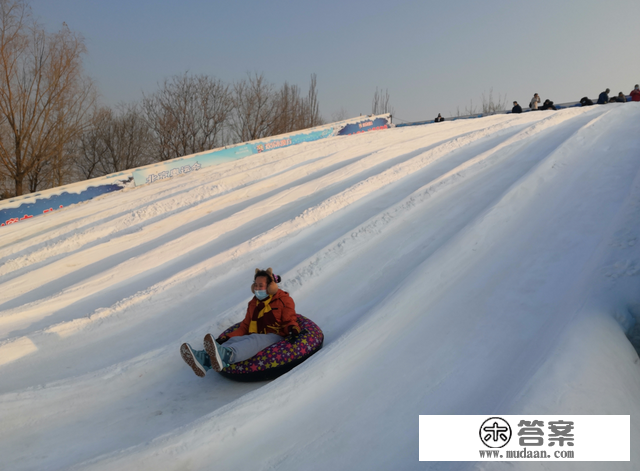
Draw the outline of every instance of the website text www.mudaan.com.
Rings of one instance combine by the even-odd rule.
[[[528,450],[525,448],[521,450],[479,450],[480,458],[485,459],[543,459],[547,458],[566,459],[571,459],[575,458],[573,450],[557,450],[547,453],[547,450]]]

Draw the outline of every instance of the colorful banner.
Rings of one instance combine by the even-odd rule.
[[[335,135],[332,127],[316,131],[294,133],[269,139],[256,141],[231,147],[183,157],[141,168],[134,171],[133,175],[136,186],[152,183],[203,168],[236,160],[252,155],[305,142],[311,142]]]
[[[337,135],[349,135],[367,132],[370,131],[386,129],[390,127],[390,120],[386,117],[377,117],[374,119],[370,118],[366,118],[358,122],[346,124],[343,128],[338,131]]]
[[[133,172],[134,181],[136,186],[152,183],[179,175],[193,172],[202,168],[223,163],[230,161],[237,160],[252,154],[250,148],[245,145],[208,152],[180,158],[156,164],[138,169]]]
[[[261,153],[267,151],[299,144],[306,142],[311,142],[326,138],[331,137],[335,134],[333,126],[316,131],[303,133],[295,133],[278,137],[261,142],[257,142],[254,144],[249,144],[253,147],[254,153]]]

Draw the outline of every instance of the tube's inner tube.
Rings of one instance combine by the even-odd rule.
[[[305,317],[298,314],[297,321],[302,333],[291,343],[284,339],[262,350],[250,359],[233,364],[220,371],[221,375],[234,380],[246,382],[271,380],[291,370],[315,353],[322,347],[324,336],[320,328],[313,322]],[[220,335],[224,335],[238,328],[240,323],[230,327]]]

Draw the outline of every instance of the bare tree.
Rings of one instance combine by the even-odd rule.
[[[305,103],[305,111],[306,121],[304,124],[305,128],[317,126],[324,124],[324,122],[320,114],[317,87],[317,78],[316,74],[312,74],[307,99]]]
[[[89,125],[88,112],[89,107],[79,114],[68,109],[75,104],[64,101],[59,101],[58,109],[53,115],[57,122],[54,129],[48,154],[38,162],[28,174],[29,189],[32,193],[39,189],[60,186],[77,180],[77,173],[75,169],[75,146],[83,130]],[[74,95],[77,99],[86,99],[88,104],[95,102],[95,93],[93,85],[89,79],[85,78],[78,83],[78,93]]]
[[[376,87],[376,90],[372,102],[372,114],[375,115],[387,113],[393,114],[394,110],[389,103],[390,99],[390,95],[387,88],[384,93]]]
[[[348,118],[349,116],[348,112],[343,108],[345,107],[341,107],[340,110],[337,111],[331,114],[331,122],[335,122],[342,121]]]
[[[265,79],[263,74],[254,73],[254,75],[248,74],[247,78],[233,84],[235,108],[232,121],[232,129],[238,142],[248,141],[262,138],[273,134],[274,122],[280,111],[274,90],[274,86]]]
[[[66,25],[57,33],[49,34],[32,18],[30,9],[24,0],[0,0],[0,128],[0,162],[14,183],[16,196],[24,193],[24,179],[32,173],[40,174],[56,156],[61,157],[60,153],[66,143],[76,138],[82,130],[82,124],[95,98],[95,92],[92,82],[83,76],[82,56],[86,51],[82,36],[70,31]],[[40,177],[32,176],[37,188]]]
[[[299,129],[304,120],[304,106],[303,101],[300,95],[300,91],[298,85],[291,85],[285,82],[281,89],[273,97],[275,108],[271,125],[266,133],[268,135],[280,134],[290,132]]]
[[[276,107],[272,125],[267,134],[272,135],[286,133],[317,126],[323,123],[322,119],[320,115],[317,94],[317,88],[316,75],[312,73],[310,87],[307,96],[303,98],[297,85],[289,85],[286,81],[280,91],[275,94],[274,100]]]
[[[108,108],[99,108],[94,110],[90,120],[90,126],[85,130],[76,143],[76,168],[80,175],[85,179],[93,178],[103,174],[101,164],[106,158],[107,149],[102,137],[102,129],[106,126],[111,117],[111,110]]]
[[[120,104],[115,112],[111,109],[105,107],[96,110],[91,120],[92,126],[84,132],[79,141],[76,164],[85,179],[117,172],[145,165],[152,162],[152,156],[153,136],[144,115],[137,104]]]
[[[231,128],[237,142],[241,142],[264,138],[270,136],[305,129],[323,124],[319,108],[316,74],[312,74],[308,93],[306,97],[302,96],[300,89],[297,85],[292,85],[287,82],[278,90],[264,78],[263,74],[248,74],[247,78],[234,83],[233,88],[235,109],[233,115]]]
[[[507,105],[507,97],[505,93],[504,100],[499,93],[497,101],[494,101],[493,94],[493,88],[491,88],[488,97],[485,97],[484,91],[482,97],[482,114],[493,114],[501,112],[505,110]]]
[[[223,145],[223,131],[233,108],[233,101],[229,86],[219,80],[205,75],[191,76],[186,72],[184,75],[165,80],[159,91],[149,96],[144,96],[142,106],[155,140],[156,153],[158,160],[166,160],[208,150]]]
[[[0,200],[14,196],[15,192],[15,184],[10,175],[3,163],[0,159]],[[0,124],[0,132],[3,135],[0,135],[0,141],[5,141],[10,139],[9,130],[9,126],[4,126]],[[4,120],[2,117],[0,120]]]
[[[102,120],[101,135],[106,151],[101,162],[102,171],[106,174],[112,173],[145,165],[151,163],[151,150],[152,136],[146,120],[136,104],[123,105],[119,105],[117,114],[110,110],[107,120]]]
[[[459,106],[457,108],[456,115],[454,115],[458,117],[462,116],[466,116],[473,115],[478,113],[478,111],[477,107],[473,105],[473,100],[470,100],[470,102],[469,106],[465,106],[464,113],[464,114],[461,112]]]
[[[0,200],[10,198],[12,195],[12,191],[10,188],[10,180],[1,175],[0,176]]]

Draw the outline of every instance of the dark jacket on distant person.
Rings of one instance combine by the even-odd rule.
[[[440,113],[439,113],[437,117],[435,118],[434,122],[436,122],[436,123],[445,121],[445,118],[442,117]]]
[[[512,113],[522,113],[522,108],[519,104],[515,103],[517,104],[512,108]]]
[[[605,91],[600,94],[598,99],[597,104],[605,104],[609,102],[609,98],[608,93],[609,92]]]
[[[543,104],[543,106],[539,109],[544,110],[557,110],[557,108],[555,107],[553,102],[547,99]]]
[[[583,106],[590,106],[594,104],[592,100],[591,101],[588,97],[584,97],[580,100],[580,104]]]

